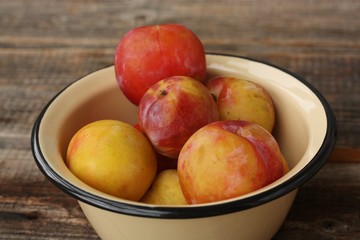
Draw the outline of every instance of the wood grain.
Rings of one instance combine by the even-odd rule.
[[[30,136],[33,123],[44,105],[62,88],[84,75],[113,63],[113,56],[116,45],[125,32],[139,25],[174,22],[186,25],[200,37],[207,51],[245,56],[269,62],[289,70],[303,77],[317,88],[327,99],[336,115],[338,137],[336,149],[323,169],[312,179],[301,187],[294,204],[284,224],[274,239],[318,239],[322,240],[345,239],[360,239],[360,110],[359,106],[360,100],[360,23],[359,19],[360,1],[356,0],[301,0],[288,1],[282,0],[269,1],[257,0],[159,1],[131,0],[111,1],[81,0],[77,1],[35,0],[0,0],[0,239],[99,239],[79,208],[76,201],[48,182],[38,169],[33,159],[30,146]]]

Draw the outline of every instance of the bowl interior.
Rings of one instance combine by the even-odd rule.
[[[274,134],[291,169],[286,175],[277,181],[255,192],[239,197],[239,199],[248,197],[265,191],[291,178],[307,165],[317,153],[322,145],[327,131],[327,117],[323,106],[317,95],[302,82],[293,76],[275,67],[260,62],[237,57],[207,54],[208,78],[220,75],[226,75],[238,77],[258,83],[267,89],[273,99],[276,109],[276,123]],[[88,75],[69,85],[50,102],[44,110],[41,117],[37,135],[39,147],[47,165],[58,175],[66,181],[88,193],[100,196],[107,199],[141,205],[143,204],[118,199],[96,190],[83,183],[70,172],[64,163],[67,146],[73,134],[83,126],[93,121],[103,119],[118,119],[134,125],[137,121],[137,107],[128,101],[121,92],[115,80],[114,68],[111,66]]]

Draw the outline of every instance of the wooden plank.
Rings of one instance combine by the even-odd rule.
[[[360,163],[360,149],[356,148],[335,148],[329,160],[329,161],[334,162],[343,163],[347,163],[351,162]]]
[[[0,58],[8,60],[0,70],[0,101],[8,107],[0,109],[0,124],[8,124],[12,117],[23,118],[29,120],[27,114],[32,114],[30,120],[34,120],[39,110],[59,91],[68,84],[82,76],[113,63],[113,48],[82,48],[60,47],[62,48],[38,49],[28,49],[0,50]],[[303,77],[316,87],[328,101],[335,113],[337,122],[338,134],[337,142],[339,147],[360,147],[360,109],[357,104],[360,100],[360,84],[358,84],[358,77],[357,69],[360,69],[360,57],[349,57],[333,56],[327,58],[323,56],[291,55],[280,54],[276,55],[263,53],[249,56],[266,61],[288,69]],[[34,109],[33,113],[26,111],[17,116],[13,114],[17,109]],[[20,84],[27,88],[20,88],[16,85]]]

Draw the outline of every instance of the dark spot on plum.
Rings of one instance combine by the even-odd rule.
[[[162,96],[166,96],[167,95],[167,91],[163,89],[159,91],[161,92],[160,93]]]

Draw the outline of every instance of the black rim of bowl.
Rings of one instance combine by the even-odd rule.
[[[85,191],[73,185],[54,171],[47,162],[42,153],[39,141],[39,130],[43,116],[56,97],[69,87],[72,83],[66,87],[52,98],[41,112],[34,124],[31,135],[31,144],[33,156],[38,167],[47,178],[55,185],[66,193],[74,197],[80,201],[99,208],[118,213],[135,216],[154,218],[167,218],[174,219],[197,218],[227,214],[251,208],[269,202],[286,194],[297,188],[308,180],[319,171],[326,162],[335,147],[336,139],[336,122],[334,114],[329,104],[320,92],[303,78],[287,70],[269,63],[251,58],[227,54],[211,53],[207,53],[207,55],[215,55],[234,58],[240,58],[255,62],[261,63],[278,69],[292,76],[305,85],[318,97],[324,108],[327,120],[327,127],[325,136],[322,144],[318,151],[311,161],[300,171],[292,177],[284,182],[264,192],[245,198],[232,201],[222,202],[218,204],[177,207],[142,205],[120,202],[101,197]]]

